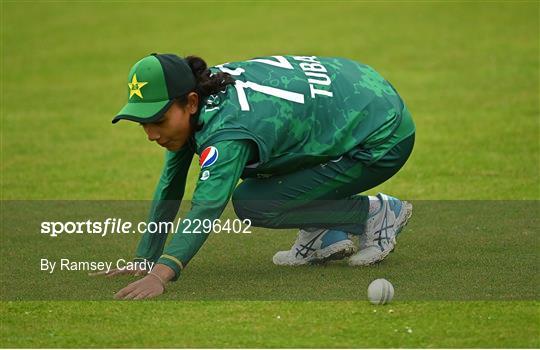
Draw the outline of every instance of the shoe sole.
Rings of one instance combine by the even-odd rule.
[[[349,259],[349,265],[354,266],[369,266],[378,263],[383,260],[392,252],[393,252],[397,243],[396,238],[399,234],[406,226],[408,224],[409,220],[412,216],[412,212],[413,208],[412,204],[406,201],[403,201],[403,205],[406,211],[403,219],[397,230],[395,235],[390,243],[389,248],[381,252],[381,254],[368,261],[363,261],[360,263],[352,263]]]
[[[341,260],[347,258],[351,256],[355,253],[355,247],[353,242],[350,241],[343,245],[338,248],[328,250],[323,253],[321,257],[313,257],[309,259],[308,264],[314,265],[318,265],[323,264],[329,261],[337,260]],[[333,248],[330,246],[324,249]]]

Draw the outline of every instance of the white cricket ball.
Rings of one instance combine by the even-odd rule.
[[[368,287],[368,298],[371,303],[376,305],[379,304],[384,304],[388,303],[393,299],[394,293],[394,289],[392,284],[388,280],[384,279],[377,279],[372,281]]]

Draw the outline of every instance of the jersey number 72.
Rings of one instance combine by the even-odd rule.
[[[244,89],[249,89],[297,103],[304,104],[304,94],[299,93],[258,84],[250,81],[246,81],[236,80],[235,84],[240,106],[242,111],[249,111],[250,109],[249,103]],[[283,56],[271,56],[277,60],[275,61],[268,59],[254,59],[249,61],[266,64],[286,69],[294,69],[291,63]],[[223,64],[221,65],[215,66],[223,72],[231,74],[233,76],[239,76],[246,71],[244,69],[239,67],[235,69],[224,67],[227,64]]]

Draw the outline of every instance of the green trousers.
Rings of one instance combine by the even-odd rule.
[[[239,218],[250,219],[253,226],[273,228],[324,228],[341,230],[355,234],[362,234],[368,214],[369,201],[367,196],[357,195],[381,184],[398,172],[408,159],[413,149],[415,136],[413,124],[413,132],[390,148],[383,157],[372,163],[358,157],[345,155],[339,158],[317,166],[292,173],[264,179],[250,178],[243,181],[236,189],[232,198],[234,209]]]

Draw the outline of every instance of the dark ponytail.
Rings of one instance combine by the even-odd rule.
[[[194,90],[199,96],[198,110],[195,114],[191,116],[190,122],[194,131],[198,131],[202,128],[202,124],[199,124],[199,115],[202,108],[207,97],[213,94],[215,94],[226,89],[227,85],[234,84],[235,81],[230,74],[222,72],[215,73],[211,75],[211,73],[207,66],[206,62],[201,58],[197,56],[187,56],[185,59],[189,65],[196,79],[197,84]],[[185,106],[187,102],[187,94],[177,99],[181,105]]]
[[[195,56],[189,56],[185,58],[196,78],[197,84],[195,89],[201,98],[205,98],[220,91],[225,90],[225,87],[230,84],[234,84],[235,80],[228,73],[220,72],[216,73],[211,76],[210,70],[207,68],[207,64],[202,58]]]

